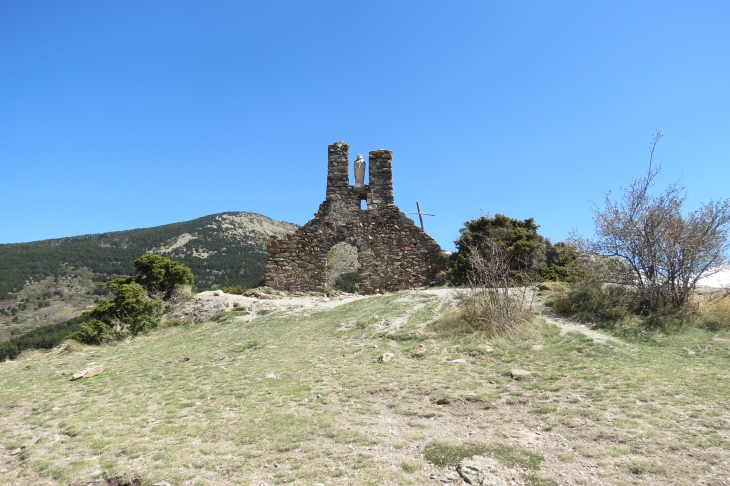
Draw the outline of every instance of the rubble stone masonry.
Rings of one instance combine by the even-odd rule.
[[[395,206],[392,183],[392,152],[388,150],[370,151],[369,156],[369,184],[349,185],[349,144],[337,142],[328,147],[328,168],[326,198],[313,219],[293,233],[282,237],[271,236],[267,244],[267,262],[264,279],[266,285],[279,290],[300,291],[326,291],[327,253],[332,246],[343,241],[358,249],[358,288],[360,293],[370,294],[382,291],[393,291],[422,286],[432,280],[441,268],[439,262],[440,247],[435,241]],[[361,209],[362,200],[367,201],[367,209]]]

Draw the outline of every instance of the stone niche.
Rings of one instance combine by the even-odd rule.
[[[267,262],[264,279],[265,285],[281,290],[323,292],[327,290],[327,254],[332,247],[344,242],[357,249],[357,285],[359,293],[370,294],[382,291],[395,291],[421,286],[432,280],[441,269],[439,258],[441,251],[439,245],[399,209],[394,203],[392,179],[392,152],[388,150],[370,151],[368,160],[369,176],[368,184],[349,184],[349,144],[338,141],[328,147],[328,166],[326,196],[314,218],[292,234],[281,237],[272,236],[267,242]]]

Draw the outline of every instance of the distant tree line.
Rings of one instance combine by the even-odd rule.
[[[94,273],[94,281],[105,281],[115,277],[133,275],[135,271],[132,262],[153,248],[161,246],[184,233],[195,233],[198,237],[167,256],[191,268],[200,290],[217,286],[235,286],[254,287],[262,280],[266,262],[265,252],[262,248],[221,237],[216,222],[217,214],[191,221],[150,228],[16,244],[0,244],[0,300],[10,298],[9,293],[20,291],[29,279],[40,280],[47,277],[61,275],[70,268],[87,268]],[[203,247],[211,253],[207,258],[192,257],[192,250]]]
[[[72,333],[79,330],[81,325],[91,320],[91,316],[87,314],[82,315],[61,323],[42,326],[5,342],[0,342],[0,361],[5,361],[11,359],[15,359],[23,350],[30,349],[51,349],[57,346]]]

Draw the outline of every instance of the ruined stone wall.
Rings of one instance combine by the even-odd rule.
[[[326,291],[327,252],[334,245],[344,241],[358,249],[358,287],[360,293],[374,293],[382,290],[393,291],[421,286],[432,280],[440,269],[439,256],[441,249],[437,243],[395,206],[392,183],[392,152],[386,149],[369,152],[369,180],[367,185],[349,185],[349,144],[338,142],[328,147],[328,169],[326,199],[320,206],[315,218],[292,234],[281,237],[270,237],[267,246],[268,259],[265,274],[265,285],[281,290]],[[367,210],[361,209],[362,200],[367,201]]]

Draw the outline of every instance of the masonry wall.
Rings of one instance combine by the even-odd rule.
[[[338,142],[328,147],[328,168],[326,198],[313,219],[293,234],[270,238],[267,245],[267,263],[264,280],[266,285],[280,290],[301,291],[326,291],[326,262],[328,250],[337,243],[345,242],[357,247],[359,260],[358,285],[360,293],[401,290],[421,286],[434,279],[440,268],[439,259],[441,249],[437,243],[395,206],[392,181],[392,152],[388,150],[370,151],[368,160],[369,176],[368,185],[349,185],[349,144]],[[361,209],[361,200],[367,201],[367,210]]]

